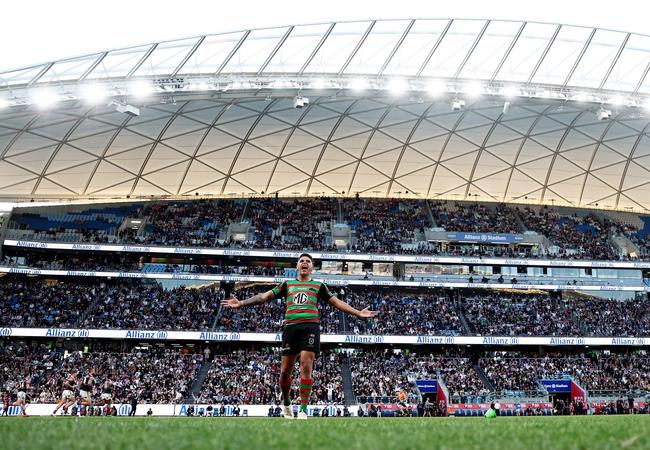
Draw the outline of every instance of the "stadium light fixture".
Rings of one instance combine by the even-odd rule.
[[[137,98],[145,98],[152,94],[154,90],[152,85],[144,81],[137,81],[130,84],[129,89],[129,93],[133,96]]]
[[[46,108],[50,107],[59,101],[60,99],[58,95],[51,91],[46,89],[42,89],[35,92],[32,96],[32,101],[40,108]]]
[[[476,97],[480,96],[483,92],[483,88],[481,84],[477,82],[471,82],[466,85],[465,84],[464,90],[468,96],[472,97]]]
[[[291,87],[291,85],[288,81],[284,80],[275,80],[269,85],[273,88],[278,89],[285,89]]]
[[[434,96],[442,95],[445,91],[445,85],[442,81],[438,80],[432,80],[426,85],[426,89],[428,93]]]
[[[587,101],[588,97],[586,93],[582,92],[577,92],[573,99],[576,101],[580,102],[584,102]]]
[[[87,101],[92,104],[96,104],[105,101],[105,99],[109,97],[109,92],[100,86],[99,85],[92,84],[83,87],[81,91],[82,97]]]
[[[366,80],[362,79],[353,79],[349,84],[349,88],[355,90],[360,91],[364,90],[368,88],[369,84]]]
[[[622,96],[618,95],[614,97],[610,99],[609,99],[608,103],[613,105],[616,106],[620,106],[624,104],[625,103],[625,99]]]
[[[386,86],[390,93],[394,95],[399,95],[405,92],[409,87],[408,83],[404,80],[400,78],[396,78],[389,81]]]
[[[515,86],[509,85],[504,87],[501,91],[501,93],[504,97],[508,98],[512,98],[518,95],[518,90]]]
[[[314,80],[311,86],[312,88],[317,89],[321,89],[325,88],[325,82],[324,80],[319,78],[319,79]]]

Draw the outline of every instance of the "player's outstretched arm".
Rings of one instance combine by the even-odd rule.
[[[368,306],[362,310],[358,310],[347,303],[339,299],[334,295],[329,301],[333,306],[342,311],[346,313],[354,316],[360,318],[372,318],[377,316],[378,312],[376,311],[371,311]]]
[[[235,297],[231,295],[229,298],[221,300],[221,306],[227,307],[235,309],[247,306],[259,304],[272,300],[275,296],[273,291],[269,289],[269,291],[259,294],[244,300],[239,300]]]

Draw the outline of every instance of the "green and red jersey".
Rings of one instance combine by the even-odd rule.
[[[318,301],[325,301],[330,299],[335,296],[324,283],[315,280],[303,281],[296,279],[285,281],[271,290],[276,298],[286,298],[286,307],[284,323],[285,327],[303,323],[319,323]]]

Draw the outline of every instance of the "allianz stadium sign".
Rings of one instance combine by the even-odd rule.
[[[612,261],[564,260],[546,259],[474,257],[411,255],[385,254],[339,253],[311,252],[313,257],[320,260],[348,261],[389,262],[446,264],[514,265],[519,266],[552,267],[607,268],[632,269],[650,269],[650,262]],[[86,251],[165,254],[187,255],[224,256],[255,257],[297,259],[302,251],[252,250],[184,247],[142,246],[135,245],[79,244],[29,241],[8,239],[3,242],[6,246],[54,250]]]
[[[364,335],[322,334],[320,342],[333,344],[362,345],[396,344],[413,345],[472,345],[495,346],[622,346],[647,347],[650,342],[650,337],[586,337],[564,336],[545,337],[539,336],[446,336],[424,335]],[[282,339],[280,333],[261,333],[194,331],[147,330],[129,329],[77,329],[55,328],[18,328],[6,327],[0,329],[0,337],[43,337],[88,339],[88,338],[153,341],[178,341],[249,342],[280,343]]]

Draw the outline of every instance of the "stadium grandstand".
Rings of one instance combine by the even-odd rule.
[[[313,276],[354,309],[378,311],[377,318],[355,318],[323,302],[319,305],[321,340],[307,412],[310,416],[482,416],[497,402],[500,415],[528,416],[649,413],[650,404],[650,68],[650,37],[626,32],[547,23],[456,19],[416,19],[340,22],[246,30],[104,51],[0,73],[0,386],[3,396],[2,414],[51,415],[63,391],[74,390],[57,415],[280,416],[282,411],[280,352],[287,300],[281,297],[242,309],[227,308],[228,298],[252,299],[299,275],[296,263],[305,251],[313,255]],[[296,409],[305,387],[296,368],[290,390]]]

